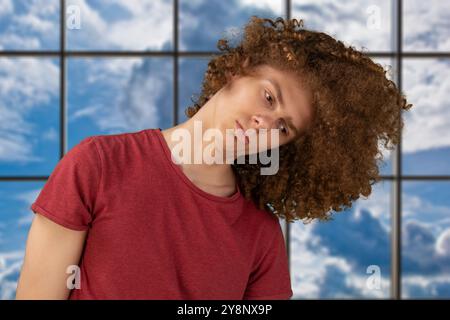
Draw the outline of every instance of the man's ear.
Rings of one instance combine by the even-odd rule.
[[[249,65],[250,61],[250,57],[248,56],[247,56],[244,61],[242,65],[244,67],[242,68],[247,68]]]
[[[226,74],[228,82],[230,82],[234,80],[239,77],[237,75],[231,72],[227,72]],[[247,57],[242,63],[242,67],[245,68],[247,68],[249,65],[250,61],[250,57]]]

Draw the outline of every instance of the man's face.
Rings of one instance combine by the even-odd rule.
[[[236,120],[244,130],[254,129],[256,140],[260,129],[267,129],[267,149],[271,149],[289,142],[306,130],[312,122],[313,112],[311,104],[311,94],[306,88],[302,87],[301,83],[294,73],[279,70],[267,65],[261,65],[256,68],[256,74],[244,77],[233,76],[230,82],[218,92],[214,121],[217,128],[225,135],[227,129],[233,129],[237,127]],[[271,129],[278,129],[279,142],[273,144],[270,138]],[[247,154],[249,144],[245,146]],[[258,153],[264,150],[258,149]]]

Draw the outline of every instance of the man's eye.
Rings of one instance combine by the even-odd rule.
[[[278,129],[286,136],[290,135],[289,134],[285,121],[282,118],[281,120],[280,118],[279,123]]]
[[[265,91],[266,96],[266,100],[268,100],[269,101],[272,106],[273,104],[273,99],[270,94],[267,93],[267,91]]]
[[[283,129],[279,129],[286,135],[288,135],[288,132],[285,126],[283,125],[280,127]]]

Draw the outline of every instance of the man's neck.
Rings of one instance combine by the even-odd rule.
[[[185,175],[195,184],[214,188],[228,190],[227,192],[236,185],[236,177],[229,163],[215,163],[209,164],[202,161],[198,164],[193,161],[189,163],[181,163],[179,165]],[[191,155],[190,159],[193,160],[195,148],[194,147],[194,136],[193,117],[187,121],[176,126],[163,130],[162,133],[170,149],[172,151],[177,142],[172,141],[171,136],[174,131],[178,129],[186,130],[190,133],[191,141]],[[196,146],[197,150],[201,150],[202,154],[207,144],[201,143],[201,146]]]

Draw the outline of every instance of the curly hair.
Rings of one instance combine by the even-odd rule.
[[[300,218],[305,224],[315,219],[330,220],[333,210],[337,212],[352,207],[352,202],[362,195],[368,197],[372,191],[372,185],[380,180],[378,164],[384,159],[379,146],[392,150],[399,141],[403,126],[402,111],[412,107],[393,81],[387,79],[384,68],[351,46],[347,47],[340,41],[324,33],[303,29],[303,19],[284,20],[280,16],[274,20],[253,16],[245,26],[242,38],[236,46],[231,46],[227,38],[218,40],[217,47],[222,53],[210,59],[203,81],[201,95],[184,112],[190,118],[219,90],[229,82],[229,74],[250,75],[257,65],[266,64],[283,71],[293,72],[312,94],[312,104],[314,115],[312,124],[308,129],[289,143],[279,146],[279,169],[276,175],[259,175],[261,164],[249,164],[247,158],[244,164],[233,163],[232,167],[244,197],[253,200],[257,207],[292,222]]]

